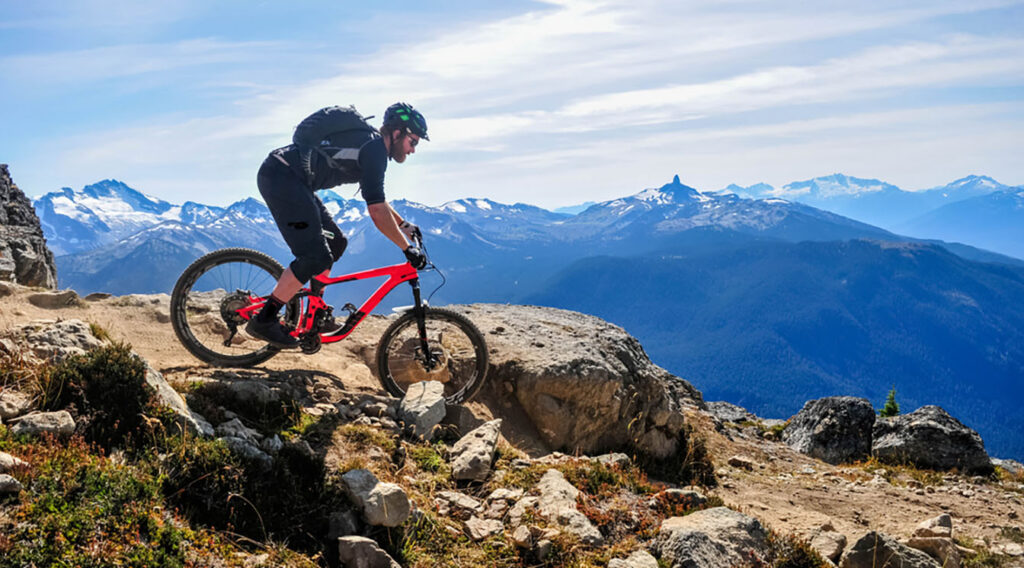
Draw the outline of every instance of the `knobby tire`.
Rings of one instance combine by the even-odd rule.
[[[463,315],[449,309],[425,307],[424,312],[431,350],[443,351],[446,359],[446,368],[440,370],[445,378],[445,399],[450,404],[458,404],[470,399],[478,392],[485,382],[488,368],[488,355],[484,336],[474,324]],[[415,310],[410,310],[402,315],[387,328],[378,344],[377,355],[378,376],[382,384],[389,393],[397,397],[405,396],[408,385],[421,380],[438,380],[438,372],[431,373],[419,367],[420,374],[407,381],[398,381],[399,372],[394,369],[400,357],[404,359],[403,364],[407,367],[411,365],[408,356],[408,350],[415,349],[418,336]],[[456,335],[442,341],[433,335],[443,325],[449,336]],[[441,345],[449,340],[458,343],[457,347]],[[407,355],[399,355],[405,350]]]

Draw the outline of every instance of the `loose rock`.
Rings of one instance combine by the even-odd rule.
[[[403,523],[410,514],[411,506],[406,493],[400,486],[392,483],[382,483],[367,469],[358,469],[344,473],[342,479],[349,496],[356,505],[362,508],[364,518],[369,525],[394,527]]]
[[[26,395],[18,391],[10,390],[5,390],[0,393],[0,420],[8,420],[27,413],[31,408],[32,403],[30,398]]]
[[[432,439],[434,429],[444,418],[446,413],[444,393],[444,384],[437,381],[422,381],[409,386],[405,396],[401,401],[398,412],[399,419],[405,422],[414,435],[422,436],[427,439]]]
[[[15,478],[7,474],[0,474],[0,495],[8,495],[17,494],[21,492],[23,488],[22,484]]]
[[[952,535],[952,520],[950,514],[943,514],[936,517],[924,521],[918,525],[914,532],[914,537],[943,537],[950,538]]]
[[[28,295],[27,299],[30,303],[38,307],[49,309],[56,309],[63,308],[80,304],[81,300],[78,295],[74,290],[63,290],[65,291],[47,292],[42,292]]]
[[[401,566],[384,551],[378,545],[374,540],[359,536],[346,536],[338,539],[339,560],[342,566],[349,568],[401,568]]]
[[[22,460],[14,456],[4,452],[0,452],[0,474],[4,473],[8,473],[14,469],[14,468],[27,466],[28,464]]]
[[[501,521],[497,520],[481,519],[473,515],[465,524],[470,538],[475,541],[479,541],[502,532],[503,528]]]
[[[486,423],[475,429],[462,438],[452,447],[451,454],[452,478],[458,480],[485,481],[490,473],[500,432],[501,418]]]
[[[75,428],[75,423],[71,415],[65,410],[54,412],[36,412],[18,418],[11,428],[11,432],[16,435],[37,435],[48,433],[60,437],[66,437],[71,435]]]
[[[625,559],[614,559],[609,562],[608,568],[658,568],[658,563],[656,559],[646,551],[640,550],[633,553]]]

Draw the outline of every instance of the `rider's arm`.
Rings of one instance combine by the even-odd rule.
[[[370,216],[378,230],[396,244],[400,249],[404,250],[410,246],[404,235],[400,229],[393,210],[387,202],[378,202],[380,203],[369,204],[367,208]]]
[[[401,219],[385,199],[383,187],[384,175],[388,161],[386,148],[379,138],[365,145],[360,151],[359,164],[362,171],[362,177],[360,181],[360,188],[370,216],[378,230],[404,251],[409,245],[399,226]]]
[[[390,204],[389,203],[389,207],[394,218],[396,223],[400,226],[404,221],[404,220]]]

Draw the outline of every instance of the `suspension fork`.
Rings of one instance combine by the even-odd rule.
[[[413,291],[414,304],[413,313],[416,320],[421,352],[423,353],[423,362],[426,369],[430,372],[437,365],[437,361],[430,349],[427,339],[425,309],[422,303],[419,279],[416,278],[409,281]]]

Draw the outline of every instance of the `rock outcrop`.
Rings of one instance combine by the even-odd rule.
[[[55,260],[52,253],[47,247],[38,217],[30,201],[20,189],[14,184],[6,164],[0,164],[0,279],[14,282],[22,285],[55,289],[57,285]]]
[[[872,429],[876,418],[875,411],[868,400],[861,398],[839,396],[808,401],[797,415],[792,418],[782,435],[783,441],[796,450],[831,464],[848,463],[867,458],[870,454],[872,446]]]
[[[843,555],[839,564],[839,568],[940,568],[940,565],[927,554],[919,550],[914,549],[900,543],[891,537],[880,532],[870,531],[857,540]]]
[[[874,424],[872,454],[882,461],[900,464],[911,464],[917,467],[940,470],[958,469],[970,473],[986,474],[993,471],[993,466],[985,450],[982,440],[976,431],[967,427],[938,406],[925,406],[911,413],[890,418],[880,419]]]
[[[485,335],[491,350],[491,374],[488,380],[502,397],[511,393],[534,424],[546,444],[552,449],[593,454],[629,447],[659,459],[673,455],[680,447],[684,423],[682,404],[704,407],[701,394],[691,385],[652,363],[638,341],[621,328],[594,317],[565,310],[532,306],[473,304],[462,309]]]
[[[653,545],[655,551],[664,562],[672,567],[713,568],[732,566],[750,565],[755,559],[764,560],[768,549],[767,533],[756,519],[725,507],[715,507],[685,516],[665,519],[661,525],[660,532]]]

